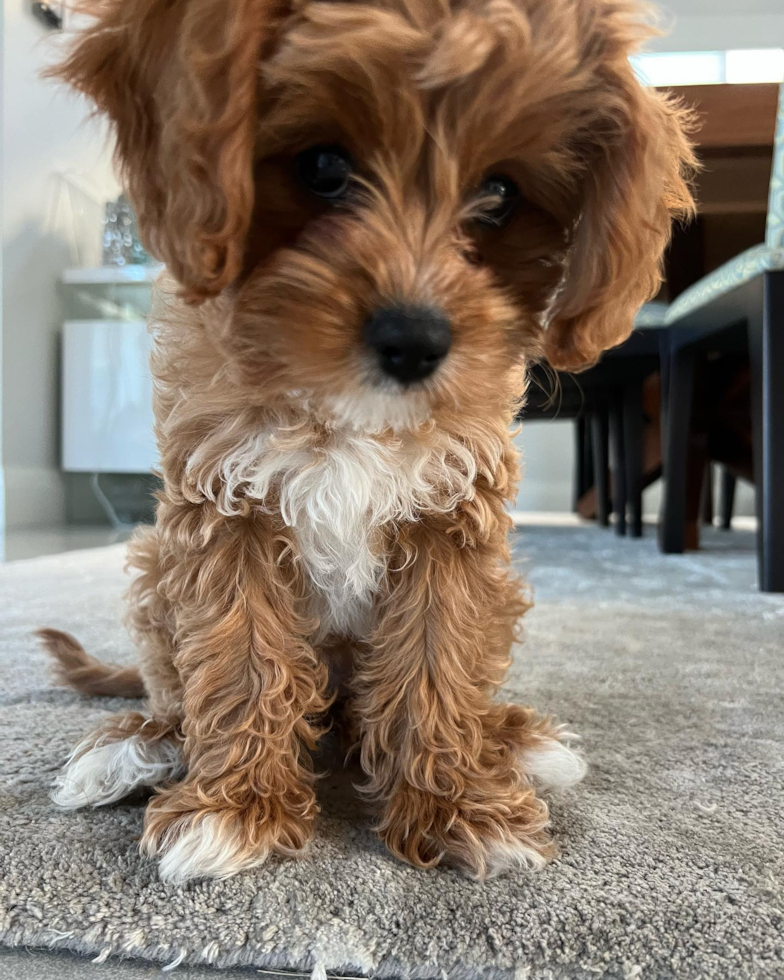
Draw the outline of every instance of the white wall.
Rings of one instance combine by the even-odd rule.
[[[522,476],[515,509],[521,511],[554,512],[567,512],[572,510],[572,490],[574,451],[574,422],[556,420],[525,422],[520,433],[514,440],[521,455]]]
[[[57,337],[62,316],[56,283],[62,269],[76,263],[86,264],[100,261],[100,204],[95,204],[118,193],[105,137],[98,125],[89,119],[87,105],[54,83],[40,80],[39,71],[56,53],[57,38],[32,17],[29,0],[3,0],[1,109],[3,169],[2,190],[2,362],[0,422],[7,527],[55,523],[63,517],[63,481],[58,469],[57,398]],[[61,173],[81,182],[87,193],[66,189]]]
[[[666,51],[719,50],[784,46],[784,2],[780,0],[664,0],[660,5],[664,15],[663,26],[668,30],[668,36],[653,40],[649,45],[650,50]]]

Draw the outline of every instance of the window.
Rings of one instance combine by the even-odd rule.
[[[675,85],[716,84],[725,81],[725,52],[685,52],[683,53],[653,53],[636,56],[632,60],[636,70],[642,81],[652,86]]]
[[[666,53],[648,53],[636,56],[631,59],[637,73],[644,83],[652,86],[732,83],[784,82],[784,49],[780,48],[771,49]]]
[[[733,83],[780,82],[784,80],[784,49],[764,49],[760,50],[735,50],[726,52],[726,82]]]

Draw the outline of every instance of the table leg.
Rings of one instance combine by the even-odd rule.
[[[730,530],[734,508],[735,495],[737,482],[736,478],[726,467],[722,467],[721,476],[720,506],[721,512],[721,528],[724,530]]]
[[[625,446],[626,476],[626,488],[631,520],[630,537],[641,538],[643,531],[642,513],[643,501],[643,465],[644,419],[642,379],[627,385],[623,392],[623,434]]]
[[[616,533],[620,536],[626,536],[627,484],[626,461],[626,448],[624,434],[623,396],[620,390],[613,393],[610,412],[610,424],[613,461],[613,510],[616,516]]]
[[[688,476],[689,437],[691,424],[695,361],[693,352],[686,348],[671,350],[668,364],[666,406],[664,414],[665,424],[663,431],[664,451],[663,471],[664,479],[663,506],[660,528],[660,546],[664,553],[683,553],[685,549],[685,531]]]
[[[609,418],[607,409],[605,405],[600,405],[591,415],[591,438],[593,454],[593,469],[595,482],[597,503],[597,520],[600,526],[608,527],[611,507],[610,494],[609,467]]]
[[[755,478],[758,522],[758,550],[760,589],[765,592],[784,592],[784,384],[784,271],[766,273],[762,316],[749,322],[749,340],[752,375],[752,408]]]

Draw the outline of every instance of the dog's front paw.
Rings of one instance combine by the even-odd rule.
[[[533,709],[511,704],[500,703],[495,705],[487,720],[487,738],[504,751],[525,780],[542,793],[569,788],[582,780],[587,772],[587,766],[584,758],[573,746],[579,737],[568,730],[566,726],[556,724],[551,718],[538,715]]]
[[[578,737],[561,727],[553,729],[551,733],[531,737],[519,755],[519,761],[522,772],[540,792],[556,791],[569,788],[582,780],[587,773],[587,765],[583,756],[574,749],[571,743]]]
[[[159,860],[159,875],[164,882],[179,885],[199,878],[226,878],[264,863],[271,852],[293,856],[311,840],[315,807],[306,815],[288,813],[277,801],[259,797],[250,800],[246,806],[232,807],[219,801],[214,805],[205,805],[204,796],[194,787],[182,784],[158,795],[148,804],[141,846],[142,852]]]
[[[101,806],[113,803],[143,788],[154,788],[179,777],[183,771],[180,741],[176,730],[169,723],[148,718],[138,713],[131,712],[108,722],[88,736],[75,748],[55,783],[52,799],[62,809],[74,809],[87,806]]]
[[[495,799],[492,792],[474,796],[469,794],[454,801],[409,787],[397,793],[385,808],[378,830],[390,852],[416,866],[429,867],[442,863],[457,866],[475,878],[493,877],[513,868],[541,868],[555,855],[556,849],[546,829],[549,822],[547,805],[528,788],[500,789]]]

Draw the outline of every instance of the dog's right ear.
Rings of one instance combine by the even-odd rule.
[[[259,68],[265,46],[271,42],[286,11],[281,0],[89,0],[84,12],[95,18],[76,38],[67,58],[49,72],[88,96],[111,121],[116,135],[116,155],[130,197],[137,212],[142,237],[151,253],[165,262],[189,301],[198,302],[220,292],[239,275],[254,200],[253,155],[258,116]]]

